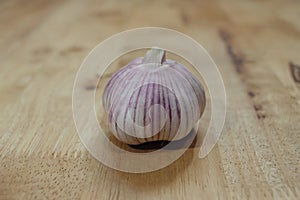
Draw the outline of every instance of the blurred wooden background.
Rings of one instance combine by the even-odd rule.
[[[285,1],[199,1],[193,0],[181,1],[177,0],[129,1],[114,0],[98,1],[89,0],[41,1],[1,0],[0,5],[0,175],[0,199],[173,199],[299,199],[300,193],[300,22],[300,2],[295,0]],[[74,79],[80,64],[91,49],[106,38],[121,31],[144,26],[157,26],[175,29],[191,36],[205,47],[220,68],[225,84],[228,100],[226,123],[222,137],[209,156],[202,160],[198,159],[198,148],[190,148],[179,160],[162,170],[146,174],[128,174],[109,169],[93,158],[80,143],[72,117],[71,98]]]

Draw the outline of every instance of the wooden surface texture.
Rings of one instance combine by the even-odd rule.
[[[0,0],[0,7],[0,199],[193,199],[300,199],[300,2],[295,0],[285,1],[201,1],[191,0],[183,1],[139,0],[127,1],[115,0],[97,1],[89,0],[49,1],[35,0],[31,1],[11,0]],[[124,30],[146,26],[156,26],[170,28],[189,35],[204,46],[219,67],[225,83],[228,103],[226,121],[221,139],[210,154],[204,159],[198,159],[198,147],[188,149],[182,157],[166,168],[155,172],[144,174],[131,174],[116,171],[105,166],[93,158],[82,145],[77,134],[72,115],[72,90],[76,73],[82,61],[91,49],[109,36]]]

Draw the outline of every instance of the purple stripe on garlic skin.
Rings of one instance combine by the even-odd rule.
[[[125,112],[127,108],[129,100],[130,100],[128,95],[121,91],[125,91],[123,87],[118,87],[115,93],[116,94],[122,94],[121,96],[117,95],[115,99],[118,99],[112,103],[112,107],[111,111],[113,114],[113,119],[118,126],[118,130],[117,133],[119,137],[121,140],[125,140],[127,136],[127,134],[124,134],[123,131],[124,129],[127,130],[126,127],[123,127],[122,124],[125,124],[125,126],[127,125],[126,123],[122,123],[125,119]],[[127,88],[137,87],[139,83],[137,82],[131,81],[126,83],[128,84],[124,86],[126,87],[124,88],[129,87]],[[143,74],[139,73],[135,74],[133,72],[134,76],[131,77],[133,80],[136,75],[140,76]],[[127,131],[133,132],[133,127],[128,127],[129,130]],[[126,106],[126,107],[125,111],[121,109],[125,108],[124,107],[125,104]],[[138,138],[134,139],[137,140],[138,140]]]
[[[182,104],[178,105],[180,106],[182,111],[181,114],[180,126],[177,134],[175,139],[179,139],[185,136],[186,134],[186,130],[190,130],[194,124],[190,123],[190,121],[193,121],[193,114],[194,112],[192,108],[190,110],[189,108],[192,104],[191,105],[190,99],[193,94],[192,92],[189,97],[189,95],[190,91],[186,90],[184,85],[186,84],[184,79],[178,75],[178,77],[175,73],[175,75],[172,75],[172,79],[174,86],[175,93],[177,98],[181,98],[177,101]]]
[[[123,105],[127,105],[122,102],[124,98],[127,95],[124,93],[120,93],[122,89],[123,90],[127,87],[132,87],[129,85],[133,83],[131,82],[126,82],[126,80],[130,79],[136,75],[136,74],[131,71],[127,76],[127,79],[123,79],[124,81],[120,88],[119,82],[117,83],[119,84],[114,87],[112,87],[112,92],[110,93],[111,97],[107,103],[108,104],[112,107],[108,108],[111,110],[110,114],[112,123],[114,123],[113,129],[112,130],[115,134],[116,137],[121,140],[125,140],[127,139],[127,135],[126,134],[122,134],[122,131],[119,129],[118,124],[116,119],[117,119],[120,113],[120,111],[119,107]],[[120,95],[116,96],[114,95],[116,94],[121,94],[121,97]],[[112,104],[116,105],[118,106],[111,106]]]
[[[165,97],[166,101],[164,105],[166,104],[166,106],[164,106],[170,110],[168,110],[169,116],[169,121],[167,121],[167,123],[165,127],[166,127],[168,128],[164,131],[166,131],[165,133],[167,134],[167,138],[170,138],[171,136],[172,127],[171,126],[172,122],[171,124],[172,120],[172,111],[170,103],[170,99],[168,94],[167,92],[164,94],[168,95]],[[164,80],[168,80],[166,78],[166,76],[162,76],[166,79]],[[180,111],[180,109],[177,110]],[[180,115],[181,114],[177,115],[180,116]]]
[[[127,75],[131,73],[132,74],[133,74],[131,69],[137,65],[142,63],[143,58],[141,57],[134,60],[122,68],[114,74],[113,74],[111,78],[107,84],[106,89],[104,92],[103,97],[103,104],[108,106],[108,107],[104,109],[108,109],[107,110],[110,108],[111,104],[109,103],[107,103],[111,101],[111,95],[115,93],[111,92],[108,94],[105,92],[112,91],[117,87],[117,88],[121,85],[118,83],[124,83],[124,79],[130,80],[133,77],[128,77]]]
[[[132,102],[132,98],[131,98],[129,103],[130,104],[126,106],[126,108],[124,120],[123,127],[125,127],[125,131],[126,129],[126,124],[127,126],[126,121],[128,112],[130,105],[131,100]],[[141,88],[140,88],[135,101],[133,102],[135,105],[136,108],[138,105],[137,106],[138,102],[138,97],[139,97],[141,92]],[[136,121],[136,116],[134,116],[133,118],[134,124]],[[140,142],[139,138],[136,137],[135,139],[140,143]],[[144,77],[142,79],[143,81],[146,77],[146,76],[145,74]],[[135,114],[133,115],[136,115],[136,111]]]
[[[174,69],[180,73],[185,77],[187,81],[189,81],[191,86],[192,86],[197,97],[199,102],[200,107],[205,107],[205,102],[206,104],[205,97],[205,93],[199,93],[199,91],[204,91],[204,90],[201,84],[199,84],[199,81],[192,75],[191,77],[190,73],[182,64],[178,63],[176,64],[178,65],[171,65],[170,67]]]
[[[109,124],[111,131],[119,140],[129,144],[139,144],[150,141],[180,139],[188,135],[191,130],[203,113],[205,105],[205,94],[201,83],[182,65],[173,60],[165,59],[165,51],[158,48],[152,48],[144,58],[138,58],[128,64],[113,75],[107,85],[103,95],[103,105],[105,109],[109,114]]]

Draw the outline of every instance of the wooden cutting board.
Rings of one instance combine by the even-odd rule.
[[[123,1],[119,0],[107,1],[47,1],[35,0],[28,2],[17,0],[2,0],[0,4],[0,171],[0,199],[300,199],[300,68],[300,1],[198,1],[194,0],[180,1],[137,1]],[[72,90],[76,73],[82,61],[92,48],[111,35],[128,29],[147,26],[156,26],[174,29],[190,36],[203,45],[219,67],[225,83],[228,103],[226,121],[221,139],[210,154],[202,160],[198,158],[199,146],[195,145],[188,149],[182,157],[169,166],[158,171],[145,174],[132,174],[116,171],[105,166],[92,157],[81,143],[77,134],[72,115]]]

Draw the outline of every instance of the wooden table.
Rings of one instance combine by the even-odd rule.
[[[0,4],[0,178],[0,199],[205,199],[299,199],[300,195],[300,20],[300,1],[198,1],[194,0],[180,1],[137,1],[79,1],[49,1],[35,0],[26,2],[19,0],[2,0]],[[222,137],[211,153],[204,159],[197,158],[198,148],[191,148],[178,160],[166,168],[155,172],[144,174],[131,174],[116,171],[105,166],[92,157],[82,145],[77,134],[72,115],[72,90],[76,73],[82,61],[91,49],[106,38],[121,31],[143,26],[156,26],[174,29],[191,36],[206,48],[220,69],[225,83],[228,103],[226,121]]]

